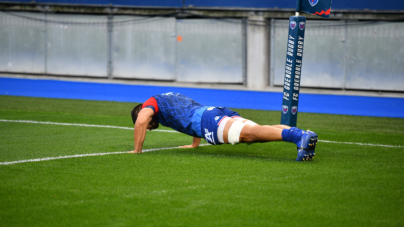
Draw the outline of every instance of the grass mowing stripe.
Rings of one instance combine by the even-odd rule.
[[[0,162],[0,165],[8,165],[21,163],[32,162],[37,162],[53,160],[61,159],[74,158],[84,157],[95,156],[101,156],[106,155],[117,154],[128,153],[128,151],[121,151],[117,152],[113,152],[99,153],[87,154],[71,155],[55,157],[49,157],[33,159],[23,160],[7,162]],[[173,149],[180,147],[164,147],[166,148],[162,148],[148,149],[141,151],[143,152],[148,152]],[[200,144],[200,146],[206,146],[211,144]]]
[[[0,121],[5,122],[29,123],[40,124],[60,125],[73,126],[93,127],[106,128],[122,129],[129,130],[133,130],[133,128],[129,127],[112,126],[108,125],[102,125],[84,124],[70,123],[50,122],[39,121],[25,120],[14,120],[0,119]],[[404,148],[404,146],[397,145],[393,145],[373,144],[367,143],[347,142],[332,141],[326,140],[319,140],[319,142],[331,143],[344,144],[356,145],[363,146],[374,146],[383,147],[400,148]],[[177,131],[169,130],[152,130],[154,131],[161,132],[178,133]]]
[[[134,130],[134,128],[128,127],[113,126],[107,125],[100,125],[86,124],[68,123],[50,122],[39,121],[25,120],[14,120],[0,119],[1,122],[9,122],[24,123],[43,124],[56,125],[75,126],[91,127],[106,128],[122,129],[129,130]],[[163,132],[178,133],[177,131],[169,130],[152,130],[154,131]]]

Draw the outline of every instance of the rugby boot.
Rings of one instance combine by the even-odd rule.
[[[313,140],[315,140],[314,145],[313,142],[311,146],[309,146],[308,154],[309,156],[309,160],[313,159],[313,158],[315,155],[315,148],[317,144],[318,140],[318,137],[316,133],[308,130],[307,132],[311,133],[312,135],[313,133],[314,138],[313,136]]]
[[[317,143],[318,138],[317,134],[313,132],[308,130],[308,131],[303,132],[303,134],[300,141],[297,143],[297,147],[298,155],[296,159],[296,161],[303,161],[310,160],[314,157],[315,153],[315,147]]]

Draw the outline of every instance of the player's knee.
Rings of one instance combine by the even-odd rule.
[[[248,143],[251,142],[255,142],[256,140],[256,139],[253,132],[254,128],[252,127],[254,126],[246,125],[246,127],[244,127],[240,135],[240,142]]]

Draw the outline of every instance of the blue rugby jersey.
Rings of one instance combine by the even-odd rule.
[[[151,108],[154,110],[155,114],[153,118],[154,119],[164,126],[169,127],[173,129],[191,136],[198,137],[202,138],[201,127],[201,120],[203,112],[209,107],[204,106],[182,94],[178,93],[169,92],[158,95],[153,96],[143,104],[143,108]]]

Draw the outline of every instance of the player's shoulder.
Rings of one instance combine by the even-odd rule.
[[[150,98],[144,102],[142,106],[142,110],[147,109],[152,109],[152,110],[155,116],[159,111],[159,108],[157,100],[153,97]]]

